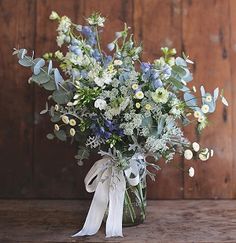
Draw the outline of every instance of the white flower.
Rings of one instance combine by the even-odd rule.
[[[196,92],[196,87],[194,86],[193,85],[192,89],[195,94]]]
[[[201,115],[198,119],[198,122],[201,123],[205,121],[205,117]]]
[[[195,111],[194,113],[194,117],[197,118],[201,117],[201,112],[199,111]]]
[[[194,151],[197,152],[200,150],[200,145],[196,142],[195,141],[192,145]]]
[[[195,173],[195,171],[193,167],[190,167],[188,171],[190,177],[193,177]]]
[[[63,117],[62,115],[62,121],[66,124],[70,123],[69,122],[69,118],[68,117],[64,115]]]
[[[54,128],[57,132],[58,130],[59,132],[60,128],[57,123],[56,125],[55,123]]]
[[[208,160],[210,156],[209,150],[210,149],[207,148],[203,149],[199,155],[199,159],[203,161],[204,161]]]
[[[60,48],[62,46],[65,40],[66,36],[67,35],[61,34],[59,34],[56,39],[57,44]]]
[[[188,150],[185,150],[184,155],[185,159],[190,160],[193,158],[193,154],[191,150],[190,149],[186,149]]]
[[[209,153],[205,154],[201,153],[199,154],[199,158],[201,161],[205,161],[209,159]]]
[[[120,60],[114,60],[114,64],[115,66],[119,66],[123,64],[124,63]]]
[[[107,104],[105,100],[101,99],[97,99],[94,104],[95,108],[99,108],[101,110],[105,110],[107,106]]]
[[[161,88],[156,89],[156,91],[152,93],[151,94],[153,100],[157,103],[163,103],[163,104],[167,103],[169,97],[169,93],[165,88],[161,87]]]
[[[60,18],[58,14],[54,11],[52,11],[49,17],[49,19],[54,20],[59,19]]]
[[[60,61],[63,57],[63,53],[61,51],[57,50],[54,54],[56,58],[58,58]]]
[[[206,113],[204,114],[208,113],[209,109],[209,106],[205,104],[204,104],[201,109],[203,113]]]
[[[138,91],[137,93],[136,91],[135,98],[140,99],[140,100],[144,98],[144,93],[142,91]]]
[[[104,86],[104,82],[102,78],[98,77],[95,77],[94,82],[95,82],[97,86],[102,87]]]
[[[74,128],[71,128],[70,131],[70,135],[73,136],[74,136],[76,132]]]
[[[206,103],[207,102],[211,102],[212,100],[212,96],[211,95],[207,95],[205,98]]]
[[[139,87],[137,83],[133,83],[135,84],[132,84],[132,88],[133,90],[137,90]]]
[[[56,110],[54,111],[59,111],[59,105],[57,103],[54,108]]]

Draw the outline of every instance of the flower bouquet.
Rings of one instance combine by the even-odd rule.
[[[168,163],[173,159],[175,154],[183,154],[186,159],[198,158],[203,161],[208,160],[213,154],[213,150],[201,147],[197,142],[189,142],[183,132],[183,127],[195,122],[199,133],[208,125],[208,115],[215,111],[216,102],[219,97],[225,106],[229,105],[218,87],[212,93],[206,92],[202,85],[198,94],[195,87],[188,86],[193,77],[188,66],[194,63],[184,54],[180,57],[176,57],[176,49],[161,48],[163,55],[152,62],[142,62],[140,58],[142,51],[141,45],[136,45],[129,31],[129,27],[125,24],[123,30],[115,33],[115,39],[107,45],[107,52],[101,49],[100,38],[105,18],[96,12],[86,19],[87,25],[74,24],[67,16],[60,17],[56,12],[52,12],[50,19],[58,22],[57,35],[57,43],[59,47],[68,47],[53,53],[45,53],[42,58],[35,58],[34,54],[27,55],[27,49],[15,49],[13,54],[17,55],[22,66],[30,67],[33,73],[29,80],[30,83],[35,83],[42,87],[50,93],[46,107],[40,114],[48,113],[54,125],[53,132],[46,136],[50,139],[57,138],[63,141],[70,140],[78,146],[78,153],[74,156],[81,166],[84,160],[88,159],[91,152],[95,152],[101,155],[101,159],[95,162],[85,178],[85,185],[88,192],[95,192],[84,226],[75,236],[91,235],[96,234],[104,218],[106,218],[106,237],[122,236],[122,225],[133,225],[142,222],[145,218],[146,196],[146,175],[154,179],[155,175],[152,168],[159,171],[158,160],[163,159]],[[190,177],[194,176],[194,168],[190,167],[188,171]],[[155,158],[147,161],[147,157]]]

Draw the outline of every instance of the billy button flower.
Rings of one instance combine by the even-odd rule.
[[[70,119],[69,122],[70,126],[75,126],[76,124],[76,123],[75,119]]]
[[[140,90],[135,93],[135,98],[140,100],[144,98],[144,93]]]
[[[70,134],[72,137],[75,136],[76,132],[74,128],[71,128],[69,132],[70,132]]]
[[[60,128],[58,124],[56,124],[55,123],[54,128],[57,132],[58,130],[59,132]]]
[[[152,108],[153,107],[149,104],[146,104],[145,107],[146,110],[150,111]]]
[[[138,110],[141,106],[141,105],[138,101],[135,105],[135,106]]]
[[[62,119],[63,123],[68,124],[69,124],[69,118],[65,115],[63,115],[61,119]]]

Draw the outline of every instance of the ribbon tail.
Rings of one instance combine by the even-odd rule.
[[[109,193],[109,208],[108,217],[106,223],[106,237],[115,237],[119,236],[123,237],[122,228],[123,209],[124,199],[126,184],[125,178],[123,174],[123,171],[120,171],[111,178],[111,181]]]
[[[71,236],[73,237],[89,235],[93,235],[97,233],[100,227],[106,210],[108,205],[109,183],[108,175],[109,173],[107,169],[103,174],[102,177],[105,180],[99,182],[94,195],[92,202],[83,227],[79,232]]]

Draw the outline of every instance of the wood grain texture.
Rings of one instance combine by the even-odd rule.
[[[152,61],[160,57],[161,53],[160,48],[165,46],[174,47],[181,53],[181,30],[182,26],[181,17],[181,0],[169,0],[165,1],[159,0],[148,0],[144,1],[140,0],[141,1],[134,1],[134,24],[135,36],[137,40],[142,42],[144,50],[142,59],[145,61]],[[181,170],[175,168],[174,166],[179,166],[182,162],[182,158],[175,158],[174,165],[166,164],[162,162],[158,162],[162,168],[162,170],[158,172],[157,177],[155,182],[149,181],[148,190],[148,197],[151,199],[158,199],[183,198],[183,174]]]
[[[76,147],[66,143],[46,140],[46,134],[52,131],[53,125],[46,116],[38,115],[43,108],[48,95],[45,91],[35,86],[29,86],[26,82],[31,73],[18,65],[15,57],[11,57],[12,47],[18,46],[36,50],[36,55],[40,56],[46,51],[53,51],[57,49],[55,40],[56,34],[56,24],[47,19],[52,9],[63,15],[67,15],[75,22],[85,23],[84,18],[94,11],[100,12],[108,18],[102,37],[102,46],[107,51],[106,45],[114,38],[114,32],[122,30],[124,21],[131,27],[137,42],[142,41],[144,47],[143,60],[150,61],[160,56],[160,46],[166,46],[175,47],[179,54],[184,50],[196,62],[193,67],[194,77],[194,86],[202,82],[211,93],[215,86],[225,89],[225,94],[231,106],[226,110],[219,104],[216,113],[210,117],[212,123],[199,138],[193,130],[187,128],[186,133],[192,141],[200,141],[203,146],[212,146],[215,151],[215,157],[206,163],[198,161],[194,165],[197,175],[192,179],[173,167],[160,162],[163,169],[158,173],[156,182],[149,183],[148,196],[153,199],[200,198],[236,198],[236,153],[235,106],[236,60],[236,0],[230,0],[119,0],[0,0],[1,23],[0,50],[0,80],[1,84],[0,95],[0,112],[1,116],[0,143],[1,160],[0,165],[0,197],[17,198],[27,197],[44,198],[87,198],[92,196],[85,192],[83,180],[87,172],[97,157],[93,156],[86,162],[84,167],[78,167],[74,158]],[[183,165],[182,158],[175,158],[174,166]],[[184,162],[186,171],[193,163]]]
[[[75,197],[82,198],[87,196],[84,187],[83,181],[86,174],[86,168],[78,167],[74,156],[76,153],[76,145],[71,145],[70,142],[51,141],[46,138],[46,134],[53,131],[53,123],[51,123],[48,116],[42,116],[38,114],[44,108],[49,94],[40,88],[36,87],[35,98],[35,134],[34,169],[34,185],[35,197],[48,198],[73,198]],[[57,23],[49,20],[49,16],[52,10],[56,11],[61,15],[66,15],[70,17],[73,22],[83,22],[84,15],[83,12],[83,1],[73,0],[64,1],[62,0],[41,0],[37,2],[37,24],[36,45],[37,55],[43,55],[45,51],[53,52],[58,49],[56,42],[56,33]]]
[[[34,49],[35,1],[27,0],[18,1],[14,0],[10,1],[2,0],[0,3],[0,13],[1,30],[0,41],[1,45],[0,52],[0,80],[1,84],[0,93],[0,114],[1,119],[0,140],[0,152],[1,156],[0,163],[0,197],[23,197],[31,195],[32,173],[32,164],[33,146],[32,142],[33,136],[33,104],[34,100],[33,87],[28,87],[27,80],[30,74],[26,69],[22,69],[17,63],[16,57],[11,55],[14,47],[25,47],[30,50]]]
[[[190,55],[195,62],[193,69],[194,77],[194,84],[199,89],[199,82],[205,86],[206,90],[212,92],[215,87],[224,88],[225,95],[230,101],[233,100],[232,92],[231,69],[229,56],[230,50],[230,30],[229,1],[216,1],[212,0],[204,1],[191,1],[183,0],[183,42],[186,53]],[[210,115],[211,125],[198,137],[193,133],[194,129],[187,129],[188,133],[192,141],[197,140],[205,147],[212,147],[215,152],[214,157],[207,162],[196,161],[194,165],[196,172],[196,176],[192,179],[187,174],[185,175],[184,192],[185,198],[232,198],[232,167],[233,163],[232,140],[232,117],[233,105],[226,109],[219,102],[215,113]],[[186,170],[193,163],[185,162]]]
[[[236,93],[236,68],[235,70],[236,62],[236,1],[232,0],[230,0],[229,3],[229,9],[228,7],[229,12],[228,17],[229,15],[230,27],[230,47],[229,56],[230,60],[231,82],[231,95],[232,101],[231,99],[230,104],[234,110],[236,106],[236,98],[235,100],[234,96]],[[236,146],[235,148],[236,142],[236,113],[232,111],[232,135],[231,133],[232,139],[232,151],[233,155],[232,174],[232,197],[236,199]]]
[[[100,242],[159,243],[177,243],[188,243],[192,242],[197,243],[211,243],[216,242],[220,243],[227,242],[236,242],[236,216],[235,201],[231,200],[208,201],[200,200],[195,201],[191,200],[175,200],[169,201],[165,200],[157,201],[148,201],[147,216],[145,223],[134,227],[123,228],[124,238],[105,238],[105,230],[103,226],[95,236],[88,237],[72,238],[70,236],[81,228],[89,205],[88,201],[80,201],[76,200],[70,201],[62,200],[58,201],[54,200],[47,201],[38,200],[28,201],[2,200],[0,203],[0,241],[5,243],[10,242],[34,243],[51,242]]]

